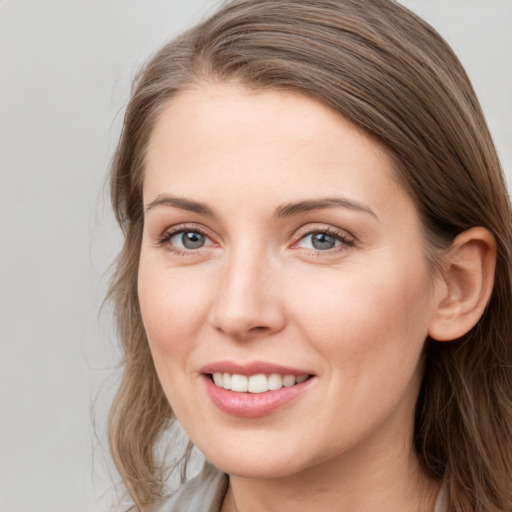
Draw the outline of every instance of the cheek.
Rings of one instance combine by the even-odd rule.
[[[327,383],[325,400],[337,406],[317,411],[319,428],[327,427],[317,435],[333,440],[329,450],[335,445],[341,452],[349,443],[355,443],[389,418],[399,418],[397,429],[409,424],[416,400],[422,373],[421,356],[428,329],[428,275],[420,266],[409,270],[396,267],[379,265],[375,270],[365,266],[365,272],[359,273],[353,268],[345,274],[341,273],[335,278],[316,279],[308,283],[301,282],[301,290],[296,289],[296,297],[308,297],[307,305],[297,300],[299,328],[324,363],[321,367],[323,380]],[[344,418],[342,433],[332,433],[330,426],[340,417]]]
[[[314,342],[318,352],[331,361],[337,361],[337,368],[354,373],[360,368],[362,372],[366,365],[391,363],[399,364],[405,359],[410,359],[412,364],[416,363],[428,332],[429,314],[429,285],[428,272],[425,265],[398,266],[392,263],[388,265],[382,264],[375,268],[368,266],[359,269],[351,268],[339,273],[335,279],[327,273],[324,277],[317,275],[309,282],[302,280],[292,295],[299,298],[295,307],[301,328]]]
[[[155,359],[161,354],[171,353],[176,356],[188,353],[193,346],[192,341],[196,332],[206,320],[208,310],[207,306],[210,286],[206,280],[197,275],[192,276],[185,272],[163,267],[161,263],[157,264],[149,259],[142,257],[139,270],[138,283],[139,300],[144,327]]]
[[[145,258],[143,253],[139,267],[138,286],[139,300],[143,322],[156,371],[167,399],[176,415],[181,418],[194,417],[197,413],[193,406],[194,401],[190,399],[190,388],[183,376],[190,373],[191,356],[197,347],[198,332],[205,323],[208,312],[208,288],[212,287],[204,280],[175,268],[170,268],[161,262]]]

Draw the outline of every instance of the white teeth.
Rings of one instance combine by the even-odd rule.
[[[231,390],[239,392],[247,392],[248,390],[248,379],[246,376],[237,374],[233,374],[231,377]]]
[[[248,391],[251,393],[262,393],[268,391],[267,379],[264,374],[259,374],[250,377],[248,381]]]
[[[293,375],[285,375],[285,377],[283,379],[283,386],[288,387],[295,385],[296,381],[295,376]]]
[[[307,380],[309,376],[306,374],[298,376],[292,375],[269,374],[271,375],[259,374],[248,377],[244,375],[215,372],[212,376],[213,380],[216,385],[225,389],[238,392],[261,393],[280,389],[283,387],[290,387],[296,384],[299,384]]]
[[[224,373],[223,376],[223,380],[222,387],[225,389],[230,390],[231,388],[231,375],[227,373]]]
[[[271,390],[277,390],[283,387],[283,378],[278,374],[271,374],[268,378],[268,389]]]

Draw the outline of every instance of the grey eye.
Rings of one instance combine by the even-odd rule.
[[[316,233],[311,235],[312,237],[311,242],[313,247],[318,250],[326,250],[334,248],[337,240],[331,235],[324,233]]]
[[[302,247],[308,249],[312,249],[320,251],[326,251],[334,248],[340,246],[342,242],[338,237],[328,233],[324,232],[315,232],[307,235],[303,237],[299,244]]]
[[[198,249],[202,247],[206,244],[207,237],[201,233],[193,231],[182,231],[172,236],[171,241],[173,246],[190,250]]]

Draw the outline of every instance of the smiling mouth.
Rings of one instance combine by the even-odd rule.
[[[247,375],[216,372],[208,375],[217,387],[235,392],[246,393],[264,393],[270,391],[276,391],[284,387],[287,388],[300,384],[312,377],[312,375],[304,374],[300,375],[282,374],[275,373],[269,374],[259,374],[248,376]]]

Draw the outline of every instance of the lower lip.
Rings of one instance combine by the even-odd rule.
[[[260,393],[236,392],[224,389],[214,384],[209,375],[203,375],[208,395],[216,406],[225,413],[236,416],[250,418],[263,416],[269,414],[300,395],[306,390],[314,379],[310,378],[302,383],[276,390]]]

